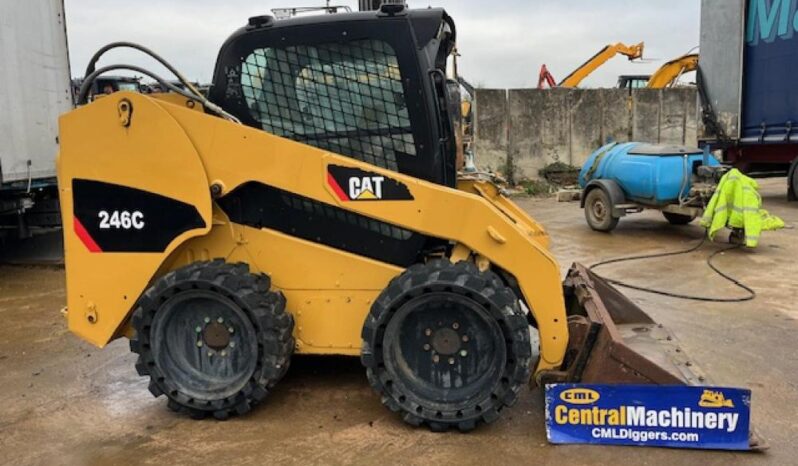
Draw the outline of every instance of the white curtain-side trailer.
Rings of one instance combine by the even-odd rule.
[[[73,103],[63,0],[0,0],[0,229],[0,239],[15,230],[20,237],[29,235],[28,226],[53,226],[59,223],[56,209],[48,208],[47,204],[57,203],[56,172],[55,162],[58,149],[58,116],[72,108]]]

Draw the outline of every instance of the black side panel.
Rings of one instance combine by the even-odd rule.
[[[72,182],[75,221],[74,228],[76,233],[91,252],[163,252],[172,240],[186,231],[206,227],[205,223],[195,206],[153,193],[124,186],[91,180],[76,179]]]
[[[257,228],[269,228],[285,234],[384,262],[406,267],[415,263],[427,243],[426,236],[336,207],[256,182],[247,182],[216,201],[233,222]]]

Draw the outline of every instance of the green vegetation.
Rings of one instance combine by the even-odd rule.
[[[545,180],[522,180],[519,184],[527,195],[534,196],[548,195],[552,193],[554,187]]]

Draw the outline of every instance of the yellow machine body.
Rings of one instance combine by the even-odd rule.
[[[252,271],[269,274],[273,287],[283,292],[295,321],[294,334],[297,353],[359,355],[363,322],[375,298],[403,268],[270,230],[233,223],[216,204],[211,194],[223,195],[248,182],[255,181],[320,202],[453,243],[451,261],[471,258],[481,267],[495,267],[514,277],[540,331],[540,356],[536,372],[560,367],[568,345],[568,330],[559,265],[548,249],[549,240],[543,228],[486,180],[461,180],[457,190],[384,169],[203,113],[195,103],[184,98],[119,92],[68,113],[61,118],[61,147],[58,162],[64,229],[69,329],[99,347],[130,332],[129,319],[137,299],[153,281],[170,271],[196,261],[223,258],[229,262],[247,262]],[[163,252],[128,253],[96,251],[81,235],[73,212],[71,187],[75,179],[87,178],[157,193],[196,207],[205,225],[184,232],[172,240]],[[329,165],[355,168],[383,175],[406,185],[414,200],[382,202],[342,202],[326,180]]]
[[[679,77],[686,73],[696,70],[698,66],[699,54],[687,54],[667,62],[655,71],[649,79],[646,87],[658,89],[668,87],[674,84]]]

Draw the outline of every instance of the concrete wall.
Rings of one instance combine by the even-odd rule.
[[[694,88],[658,90],[642,89],[630,91],[621,89],[513,89],[509,90],[477,89],[475,103],[476,120],[475,129],[475,148],[479,168],[495,170],[515,180],[537,177],[540,169],[554,162],[562,162],[580,167],[590,154],[608,140],[697,145],[697,98]]]

